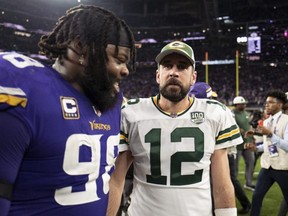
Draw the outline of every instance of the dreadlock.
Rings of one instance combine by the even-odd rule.
[[[109,36],[113,35],[113,43],[116,47],[116,56],[119,50],[118,46],[121,46],[121,30],[124,30],[127,37],[127,45],[131,50],[130,55],[132,70],[135,70],[135,43],[133,35],[131,31],[125,22],[117,17],[111,12],[103,8],[90,5],[80,5],[68,10],[64,16],[60,17],[55,28],[54,28],[50,34],[42,36],[38,44],[41,53],[45,54],[50,59],[62,58],[63,57],[67,59],[67,49],[72,41],[77,38],[87,50],[88,60],[86,67],[86,71],[93,71],[94,74],[84,73],[85,78],[78,80],[85,94],[100,111],[104,111],[111,107],[116,99],[113,95],[113,80],[111,81],[106,67],[108,59],[106,50],[109,40]]]
[[[78,37],[83,44],[87,46],[89,54],[92,54],[90,59],[94,59],[94,62],[89,61],[89,64],[95,64],[95,59],[99,60],[97,67],[101,70],[105,69],[106,62],[108,58],[105,50],[107,46],[107,39],[110,29],[117,27],[116,44],[116,51],[118,51],[120,36],[119,29],[120,31],[121,26],[126,30],[131,47],[131,52],[130,57],[133,71],[135,68],[135,47],[133,34],[125,22],[117,17],[112,12],[100,7],[89,5],[82,5],[82,4],[68,10],[64,16],[60,17],[55,27],[50,34],[42,36],[38,44],[41,53],[51,59],[55,59],[63,55],[65,56],[69,43],[74,39]]]

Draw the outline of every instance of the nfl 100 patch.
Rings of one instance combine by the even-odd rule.
[[[203,112],[195,111],[197,112],[192,112],[190,113],[191,117],[191,121],[194,123],[198,124],[203,123],[205,119],[204,114],[204,112]]]

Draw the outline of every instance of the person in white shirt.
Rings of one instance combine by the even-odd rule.
[[[247,148],[254,151],[263,152],[261,159],[261,169],[259,173],[255,190],[253,194],[251,212],[250,216],[256,216],[260,215],[261,208],[263,199],[264,199],[265,195],[274,183],[277,182],[280,187],[287,204],[288,200],[288,128],[288,115],[282,113],[283,106],[287,101],[285,93],[281,91],[275,90],[268,93],[266,97],[265,110],[270,117],[265,120],[263,126],[259,125],[256,130],[256,132],[263,134],[263,145],[256,146],[252,144],[248,144]],[[248,136],[254,134],[251,131],[246,134]]]

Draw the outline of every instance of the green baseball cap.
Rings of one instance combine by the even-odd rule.
[[[185,56],[190,62],[191,64],[194,68],[195,70],[195,59],[193,49],[188,45],[187,44],[180,41],[173,41],[162,48],[161,52],[157,55],[155,59],[158,64],[160,64],[164,57],[170,54],[175,53]]]

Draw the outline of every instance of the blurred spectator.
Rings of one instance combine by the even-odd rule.
[[[246,144],[252,142],[252,141],[251,137],[245,138],[245,133],[251,129],[251,127],[249,123],[250,122],[250,118],[248,112],[245,111],[247,102],[242,96],[238,96],[234,98],[233,103],[235,107],[233,110],[235,117],[236,122],[240,129],[240,131],[244,141],[243,144],[237,146],[236,168],[236,176],[238,175],[239,161],[241,157],[242,156],[243,156],[245,163],[245,177],[246,181],[244,187],[245,188],[254,191],[255,187],[252,182],[253,180],[254,166],[255,156],[254,158],[254,153],[250,151],[245,148]]]
[[[288,188],[287,184],[288,174],[288,136],[287,138],[288,130],[288,116],[282,113],[283,106],[287,101],[286,95],[281,91],[273,91],[268,92],[265,101],[265,108],[266,112],[270,115],[264,122],[263,126],[257,125],[257,131],[263,135],[263,145],[259,146],[252,145],[248,144],[247,148],[254,151],[262,151],[263,153],[261,157],[261,169],[259,173],[255,190],[253,194],[251,212],[251,216],[259,216],[260,214],[263,199],[268,191],[275,182],[280,186],[282,192],[287,204],[288,196]]]
[[[213,93],[211,86],[204,82],[196,82],[195,84],[191,86],[189,93],[189,96],[193,96],[197,98],[211,98],[212,96],[212,91]]]

